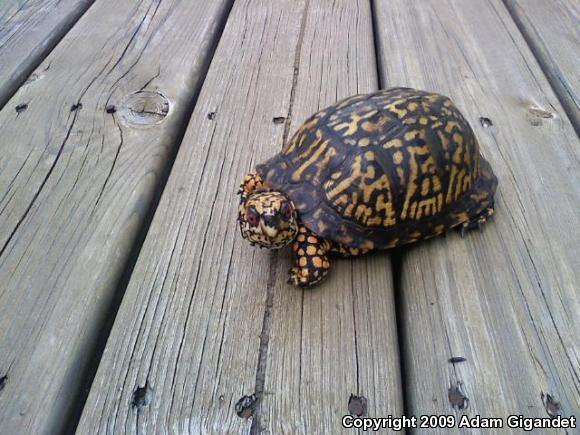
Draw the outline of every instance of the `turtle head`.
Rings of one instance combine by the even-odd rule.
[[[240,226],[242,236],[250,242],[266,248],[275,249],[281,248],[291,242],[295,237],[298,231],[297,214],[295,207],[287,196],[280,192],[272,191],[266,192],[257,192],[252,194],[244,201],[240,205],[238,219]]]

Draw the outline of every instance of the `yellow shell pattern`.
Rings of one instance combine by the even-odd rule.
[[[390,247],[439,234],[469,219],[491,204],[497,182],[487,162],[482,158],[472,129],[450,99],[442,95],[406,88],[395,88],[371,94],[351,97],[317,113],[302,125],[280,154],[257,168],[270,185],[287,193],[295,204],[303,221],[313,232],[346,245],[370,249]]]

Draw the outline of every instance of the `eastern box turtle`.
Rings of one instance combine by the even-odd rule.
[[[497,180],[488,162],[481,156],[473,130],[448,97],[433,93],[407,88],[394,88],[366,95],[357,95],[341,101],[315,114],[302,125],[280,153],[256,167],[256,172],[245,177],[240,189],[241,198],[238,218],[242,235],[253,244],[268,248],[279,248],[291,243],[296,259],[290,271],[289,282],[297,286],[306,287],[316,284],[328,274],[330,253],[346,256],[360,255],[371,250],[386,249],[442,234],[452,227],[469,228],[479,227],[492,213]]]

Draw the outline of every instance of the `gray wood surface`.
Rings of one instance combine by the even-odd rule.
[[[448,94],[464,112],[480,141],[483,154],[489,159],[499,179],[496,214],[482,231],[469,233],[463,240],[455,233],[410,248],[403,259],[401,291],[402,342],[407,412],[415,414],[447,414],[506,418],[510,414],[547,417],[549,412],[579,416],[580,256],[578,204],[580,200],[580,144],[569,121],[541,69],[501,0],[429,1],[375,1],[382,86],[409,85]],[[448,389],[457,387],[469,400],[467,408],[460,410],[449,402],[463,404],[459,394]],[[483,430],[437,429],[438,433],[488,433]],[[465,357],[466,361],[454,364],[447,362],[450,357]],[[521,433],[520,429],[505,429],[502,433]],[[492,122],[479,122],[483,116]]]
[[[554,89],[574,126],[578,135],[580,135],[580,2],[576,0],[503,0],[513,18],[526,39]]]
[[[126,2],[102,0],[94,5],[35,71],[36,79],[21,87],[0,114],[0,308],[0,433],[57,433],[68,424],[96,352],[98,340],[112,308],[120,281],[147,217],[160,181],[188,117],[231,2]],[[27,103],[18,113],[13,107]]]
[[[243,176],[255,165],[281,148],[285,125],[273,122],[273,117],[287,116],[293,80],[295,51],[298,42],[304,1],[279,1],[243,0],[235,2],[144,245],[116,319],[78,428],[78,433],[249,433],[253,420],[237,417],[234,407],[239,398],[254,393],[263,323],[269,283],[286,278],[286,272],[281,277],[275,266],[275,254],[254,248],[241,238],[236,220],[238,198],[235,194]],[[142,389],[146,384],[150,390],[147,400],[139,400]]]
[[[342,429],[341,418],[349,413],[348,405],[351,394],[364,397],[367,402],[366,416],[402,415],[403,410],[391,263],[388,253],[347,260],[333,260],[328,279],[314,290],[296,291],[284,282],[292,258],[288,251],[281,253],[276,264],[276,279],[271,291],[272,302],[268,327],[270,334],[263,364],[265,368],[263,398],[257,418],[257,432],[280,434],[353,433],[353,429]],[[370,92],[378,88],[376,62],[373,39],[370,3],[362,0],[343,0],[334,2],[309,1],[303,20],[303,35],[298,51],[296,66],[297,73],[291,109],[290,131],[294,131],[311,114],[349,95]]]
[[[299,2],[276,2],[266,9],[261,1],[236,2],[214,60],[111,335],[79,427],[79,433],[134,431],[196,433],[300,433],[337,432],[351,393],[367,396],[370,411],[402,413],[402,405],[389,256],[361,259],[356,266],[347,260],[337,262],[328,283],[312,291],[298,291],[285,283],[291,259],[288,250],[273,252],[256,250],[239,236],[236,221],[236,189],[243,175],[257,163],[279,151],[286,133],[296,128],[309,113],[348,94],[372,90],[377,86],[368,3],[340,1],[333,6]],[[240,397],[254,393],[260,398],[253,421],[237,417],[234,407]],[[132,405],[138,387],[151,386],[150,403],[139,408]],[[274,117],[285,117],[287,125],[272,122]]]
[[[70,29],[83,13],[90,7],[94,0],[10,0],[0,2],[0,109],[45,57]],[[41,70],[29,80],[34,80],[44,75]]]

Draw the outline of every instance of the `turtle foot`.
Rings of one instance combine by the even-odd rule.
[[[471,219],[467,221],[460,225],[459,229],[461,237],[463,237],[467,231],[476,229],[480,229],[494,213],[494,209],[493,205],[486,208],[482,212]]]

